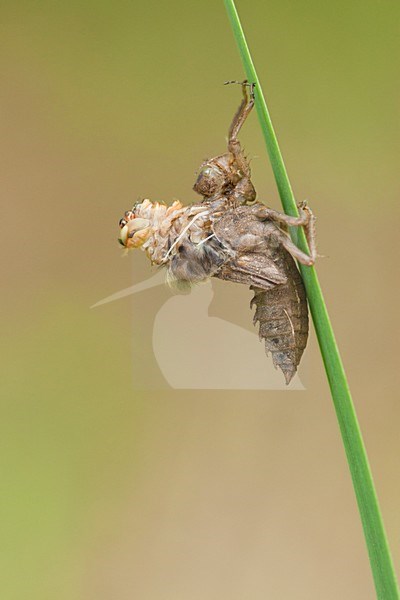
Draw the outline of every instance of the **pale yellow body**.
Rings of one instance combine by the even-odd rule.
[[[184,206],[177,200],[170,206],[146,199],[135,207],[134,215],[127,217],[127,223],[121,231],[121,239],[124,239],[127,248],[140,248],[145,251],[153,264],[162,265],[167,258],[172,256],[176,253],[179,241],[185,236],[194,244],[201,243],[211,232],[211,225],[209,207],[205,204]]]

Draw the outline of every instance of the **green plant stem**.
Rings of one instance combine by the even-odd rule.
[[[361,517],[377,594],[378,600],[399,600],[399,592],[395,574],[367,456],[345,373],[315,269],[299,265],[307,292],[310,308],[338,420]],[[298,215],[296,203],[265,100],[243,31],[235,5],[233,0],[224,0],[248,81],[256,83],[255,92],[257,112],[283,207],[286,213],[292,215]],[[299,230],[296,234],[296,242],[304,251],[308,250],[304,232]]]

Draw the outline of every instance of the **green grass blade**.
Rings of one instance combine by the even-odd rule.
[[[338,420],[360,513],[368,550],[369,557],[378,600],[399,600],[400,596],[389,548],[365,448],[346,377],[326,307],[315,269],[300,265],[303,278],[306,287],[309,304]],[[235,5],[233,0],[224,0],[248,81],[256,83],[255,91],[257,112],[283,207],[286,213],[292,215],[298,215],[296,203],[261,87],[247,44]],[[307,244],[303,231],[297,231],[295,241],[303,250],[307,251]]]

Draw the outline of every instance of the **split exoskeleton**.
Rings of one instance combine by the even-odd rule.
[[[147,200],[138,203],[120,219],[120,243],[127,248],[140,248],[145,251],[153,264],[166,267],[168,281],[181,288],[213,277],[249,285],[255,294],[250,305],[256,304],[254,323],[259,322],[259,336],[264,340],[267,354],[271,351],[274,365],[281,369],[288,384],[295,373],[307,342],[308,332],[308,308],[302,279],[293,258],[308,266],[313,265],[316,256],[315,235],[315,218],[305,202],[299,205],[299,216],[289,216],[278,212],[256,201],[256,192],[251,181],[250,165],[244,154],[238,139],[239,131],[254,106],[254,85],[242,82],[243,99],[229,129],[228,149],[226,153],[205,161],[201,166],[193,189],[203,197],[201,202],[183,205],[177,200],[171,206]],[[306,254],[293,243],[287,232],[287,226],[304,228],[311,255]]]

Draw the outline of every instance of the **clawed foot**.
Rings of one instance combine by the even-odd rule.
[[[298,209],[300,214],[304,219],[303,226],[310,252],[313,264],[318,256],[316,248],[316,237],[315,226],[316,218],[305,199],[297,204]]]
[[[247,86],[249,89],[249,93],[250,97],[254,102],[254,89],[256,85],[253,81],[253,83],[248,82],[248,80],[241,81],[235,80],[230,80],[225,82],[224,81],[224,85],[237,84],[242,86],[244,94],[245,95],[246,90]]]
[[[300,214],[301,213],[307,215],[307,221],[310,222],[311,220],[315,222],[316,220],[316,216],[315,218],[314,214],[308,204],[307,200],[304,200],[296,204]]]

